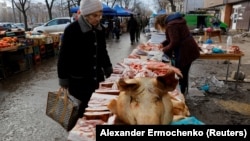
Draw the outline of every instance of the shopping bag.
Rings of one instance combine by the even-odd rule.
[[[46,111],[46,115],[48,116],[58,123],[64,128],[68,131],[72,129],[75,125],[78,119],[78,112],[81,102],[77,99],[69,94],[68,90],[63,88],[60,88],[58,91],[54,92],[48,92],[47,102]]]

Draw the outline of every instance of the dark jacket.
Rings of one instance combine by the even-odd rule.
[[[58,70],[59,84],[62,85],[67,84],[69,79],[80,79],[88,81],[93,81],[100,82],[104,80],[104,75],[105,71],[103,70],[108,70],[112,69],[112,65],[106,48],[105,31],[104,27],[100,25],[96,28],[92,28],[92,26],[86,22],[86,20],[81,16],[78,20],[72,23],[65,29],[61,46],[59,54],[58,64]]]
[[[191,63],[200,56],[200,52],[198,44],[196,42],[192,36],[187,25],[186,21],[182,16],[182,15],[178,13],[173,13],[175,14],[170,14],[166,19],[165,24],[166,22],[166,28],[165,32],[166,36],[166,40],[162,43],[164,47],[163,49],[164,53],[168,54],[169,55],[173,53],[175,55],[177,63],[179,67],[183,67]]]
[[[131,15],[130,19],[128,21],[127,25],[127,29],[129,32],[134,31],[136,31],[138,27],[138,24],[135,18]]]

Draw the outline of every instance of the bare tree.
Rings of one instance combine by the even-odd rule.
[[[17,9],[22,13],[24,21],[25,26],[25,30],[28,30],[27,17],[26,11],[27,13],[27,11],[30,7],[30,0],[19,0],[15,1],[16,0],[13,1]]]
[[[51,20],[53,18],[52,15],[52,8],[55,1],[56,0],[50,0],[50,2],[49,4],[49,0],[45,0],[45,3],[47,7],[48,11],[49,19]]]
[[[159,10],[166,9],[166,6],[168,2],[168,0],[157,0],[159,6]]]
[[[180,0],[157,0],[159,7],[160,10],[165,9],[166,9],[167,5],[170,4],[171,10],[172,12],[176,12],[176,9],[175,2]]]
[[[42,3],[31,3],[31,6],[27,13],[29,13],[26,15],[28,15],[30,24],[37,23],[42,23],[48,20],[48,13],[46,7],[47,6]]]
[[[132,0],[103,0],[104,3],[112,8],[113,8],[115,4],[119,4],[121,7],[128,8],[131,1]]]
[[[125,6],[124,7],[124,8],[128,8],[130,3],[130,0],[123,0]]]
[[[174,4],[174,0],[168,0],[171,6],[171,8],[172,12],[176,12],[176,6]]]

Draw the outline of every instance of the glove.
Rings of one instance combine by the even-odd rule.
[[[108,68],[104,68],[104,71],[106,78],[110,77],[110,76],[113,72],[113,68],[111,67],[106,67]]]
[[[67,89],[69,85],[68,79],[59,79],[59,85],[63,88]]]

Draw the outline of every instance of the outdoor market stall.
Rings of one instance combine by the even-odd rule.
[[[6,33],[1,34],[0,43],[0,79],[4,79],[16,73],[24,71],[29,69],[34,65],[40,64],[42,60],[46,59],[53,56],[57,55],[58,50],[59,48],[60,34],[49,34],[33,35],[29,32],[23,32],[11,34],[8,32],[4,32]]]
[[[129,93],[129,89],[127,89],[127,86],[123,87],[123,83],[131,83],[126,81],[127,79],[138,82],[139,87],[143,87],[145,89],[149,89],[147,87],[151,86],[150,83],[144,86],[144,83],[148,83],[154,82],[163,78],[157,78],[163,76],[171,83],[165,87],[168,88],[172,84],[176,83],[175,77],[170,77],[166,75],[171,72],[175,72],[172,74],[180,74],[180,72],[169,64],[168,60],[165,60],[165,63],[162,62],[162,52],[157,45],[149,43],[137,45],[137,48],[132,51],[130,55],[121,62],[116,64],[113,68],[114,71],[112,75],[103,82],[101,82],[99,87],[93,94],[90,101],[88,107],[85,112],[83,118],[78,119],[78,121],[74,128],[69,132],[68,140],[76,141],[85,140],[95,140],[95,129],[96,125],[101,125],[110,124],[108,125],[125,124],[118,119],[122,117],[126,119],[126,117],[130,114],[129,112],[135,109],[123,109],[126,104],[120,107],[116,107],[115,105],[120,103],[126,103],[126,99],[124,102],[124,93]],[[169,99],[168,98],[163,101],[170,101],[173,105],[172,109],[169,115],[173,114],[173,119],[166,118],[166,122],[160,122],[157,124],[166,124],[175,125],[182,124],[203,125],[204,123],[198,120],[190,114],[183,95],[179,90],[178,84],[174,89],[174,90],[168,93]],[[139,118],[140,112],[139,110],[139,115],[136,117],[134,117],[138,123],[130,123],[128,119],[127,123],[132,124],[149,123],[153,122],[146,118]],[[155,105],[152,103],[146,103],[146,105]],[[150,108],[146,112],[150,114]],[[128,111],[125,115],[122,111]],[[133,93],[137,93],[135,88]],[[141,101],[152,101],[150,100],[145,100],[145,99]],[[141,91],[138,95],[145,92]],[[113,111],[121,111],[117,113]],[[153,87],[155,84],[151,83]],[[167,111],[161,111],[164,113]],[[151,91],[153,91],[154,86]],[[143,105],[143,102],[140,104]],[[157,92],[153,93],[156,94]]]
[[[214,44],[203,44],[201,47],[201,49],[202,51],[200,56],[199,59],[203,59],[224,60],[234,60],[238,61],[237,63],[237,67],[235,89],[237,89],[237,87],[239,80],[239,75],[241,62],[241,58],[245,55],[244,54],[240,49],[239,46],[232,46],[229,48],[224,47]],[[227,66],[227,68],[225,80],[226,82],[228,81],[229,67],[230,63],[228,63]]]
[[[114,74],[104,82],[100,83],[100,87],[93,94],[93,96],[90,101],[90,107],[93,106],[93,107],[88,109],[96,110],[94,105],[101,105],[100,111],[105,111],[106,115],[100,116],[89,116],[89,114],[85,114],[85,117],[78,120],[77,124],[75,126],[69,133],[68,140],[82,140],[86,139],[95,140],[95,126],[99,124],[115,124],[115,118],[114,113],[110,112],[109,103],[114,99],[119,99],[119,95],[120,91],[118,88],[117,83],[121,78],[130,78],[155,77],[164,72],[164,68],[169,68],[168,62],[169,62],[168,58],[163,58],[160,50],[155,42],[160,42],[158,38],[162,36],[161,34],[157,34],[157,41],[154,37],[146,43],[138,45],[137,48],[132,51],[127,58],[124,58],[123,62],[119,63],[114,66]],[[238,60],[237,76],[240,71],[240,67],[241,59],[245,54],[240,50],[239,46],[232,46],[228,48],[214,44],[201,44],[201,54],[199,59],[211,59],[234,60]],[[174,113],[174,119],[171,124],[177,124],[181,122],[183,124],[202,125],[203,123],[191,115],[188,110],[188,106],[182,109],[178,109],[175,104],[173,108],[180,112]],[[179,93],[178,87],[174,91],[177,97],[170,97],[185,106],[185,99],[181,93]],[[229,67],[229,63],[227,67],[226,78],[226,82],[228,78]],[[235,87],[237,87],[238,77],[236,77],[236,83]],[[152,64],[149,62],[154,62]],[[86,110],[88,113],[90,111]],[[99,113],[95,113],[94,115]]]

